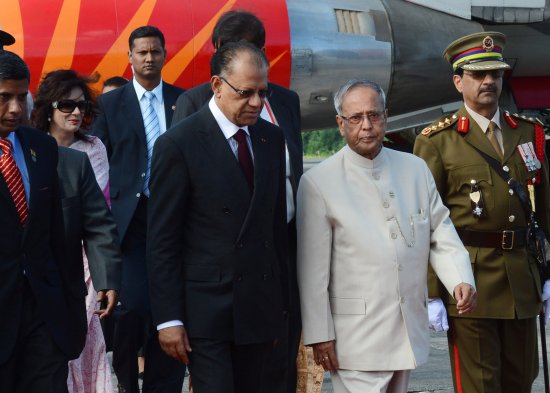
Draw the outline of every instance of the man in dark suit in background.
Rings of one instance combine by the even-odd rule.
[[[129,38],[129,58],[134,74],[132,81],[120,88],[102,95],[98,99],[100,111],[93,125],[93,133],[101,138],[107,149],[110,166],[110,190],[113,216],[118,228],[123,256],[123,270],[120,296],[121,310],[116,314],[113,356],[113,365],[119,381],[121,391],[133,393],[138,392],[137,353],[143,342],[142,331],[150,318],[145,251],[150,167],[153,145],[157,137],[166,130],[166,126],[171,123],[172,107],[183,89],[161,82],[161,72],[166,59],[165,40],[161,31],[154,26],[143,26],[133,31]],[[181,392],[185,368],[162,353],[155,334],[150,337],[149,344],[145,350],[146,361],[143,391]]]
[[[282,128],[286,142],[286,175],[288,238],[288,254],[290,293],[287,334],[281,338],[273,353],[271,365],[266,372],[266,378],[268,378],[270,391],[276,393],[296,393],[297,371],[296,360],[301,334],[300,302],[296,276],[296,242],[295,203],[298,184],[303,171],[303,150],[301,134],[300,105],[298,96],[295,92],[273,83],[268,83],[270,96],[266,98],[261,117],[265,120]],[[254,14],[244,11],[229,11],[221,16],[214,28],[212,39],[213,46],[217,50],[228,42],[247,41],[261,50],[265,50],[265,31],[262,21]],[[213,94],[210,83],[205,83],[187,91],[178,98],[172,124],[176,124],[180,121],[198,110],[209,101]],[[220,70],[212,70],[213,75]]]
[[[284,140],[280,129],[259,118],[268,89],[267,76],[269,64],[263,52],[247,42],[228,43],[218,50],[212,58],[213,68],[221,71],[210,80],[215,96],[198,112],[179,123],[157,140],[153,157],[148,236],[148,266],[152,309],[162,348],[171,356],[189,365],[195,393],[256,393],[264,391],[265,386],[262,376],[275,340],[282,332],[284,323],[283,310],[286,300],[286,228]]]
[[[63,242],[64,236],[63,221],[56,168],[58,155],[56,141],[41,131],[20,126],[26,111],[26,103],[30,74],[27,66],[19,56],[7,51],[0,51],[0,277],[0,305],[3,315],[0,321],[0,370],[1,390],[9,392],[67,392],[67,360],[78,357],[84,345],[86,333],[85,288],[83,265],[74,264],[66,258]]]

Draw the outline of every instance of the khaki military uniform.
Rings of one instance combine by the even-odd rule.
[[[469,253],[478,293],[477,308],[471,313],[459,317],[455,308],[456,301],[446,293],[433,275],[429,282],[429,297],[442,297],[447,306],[450,327],[449,344],[456,392],[529,392],[531,384],[538,372],[538,362],[535,318],[541,310],[541,284],[536,261],[528,255],[523,239],[515,239],[512,249],[469,246],[464,242]],[[535,143],[534,123],[518,117],[512,117],[518,128],[512,128],[501,113],[500,123],[505,154],[501,160],[486,136],[463,106],[457,113],[440,119],[427,128],[416,139],[414,153],[426,161],[432,172],[443,200],[450,211],[451,218],[460,235],[461,229],[487,232],[514,231],[518,236],[528,225],[519,197],[511,192],[509,186],[489,165],[474,147],[503,163],[503,168],[527,190],[527,182],[534,177],[536,171],[529,172],[516,146],[529,142]],[[536,188],[537,220],[548,235],[548,200],[549,196],[548,165],[545,159],[541,169],[541,182]],[[473,215],[470,196],[472,179],[479,185],[483,200],[484,217],[477,217]],[[463,361],[460,355],[467,352],[478,360],[471,364]],[[459,123],[463,117],[467,118],[467,127]]]

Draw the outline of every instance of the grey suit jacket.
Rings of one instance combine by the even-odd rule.
[[[72,263],[83,263],[82,256],[82,241],[87,256],[93,283],[96,290],[114,289],[119,290],[120,285],[122,264],[117,229],[104,197],[96,181],[93,170],[87,155],[77,150],[59,146],[59,157],[57,169],[59,180],[66,238],[65,245],[68,259]]]

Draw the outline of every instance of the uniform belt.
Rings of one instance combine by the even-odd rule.
[[[526,229],[507,230],[491,232],[480,231],[476,231],[465,229],[460,229],[456,228],[457,232],[462,241],[465,246],[495,248],[500,248],[504,250],[510,250],[524,247],[526,244]]]

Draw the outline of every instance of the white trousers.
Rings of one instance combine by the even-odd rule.
[[[332,384],[334,393],[407,393],[408,384],[412,370],[387,371],[365,371],[343,370],[338,370],[335,372],[331,373]]]

